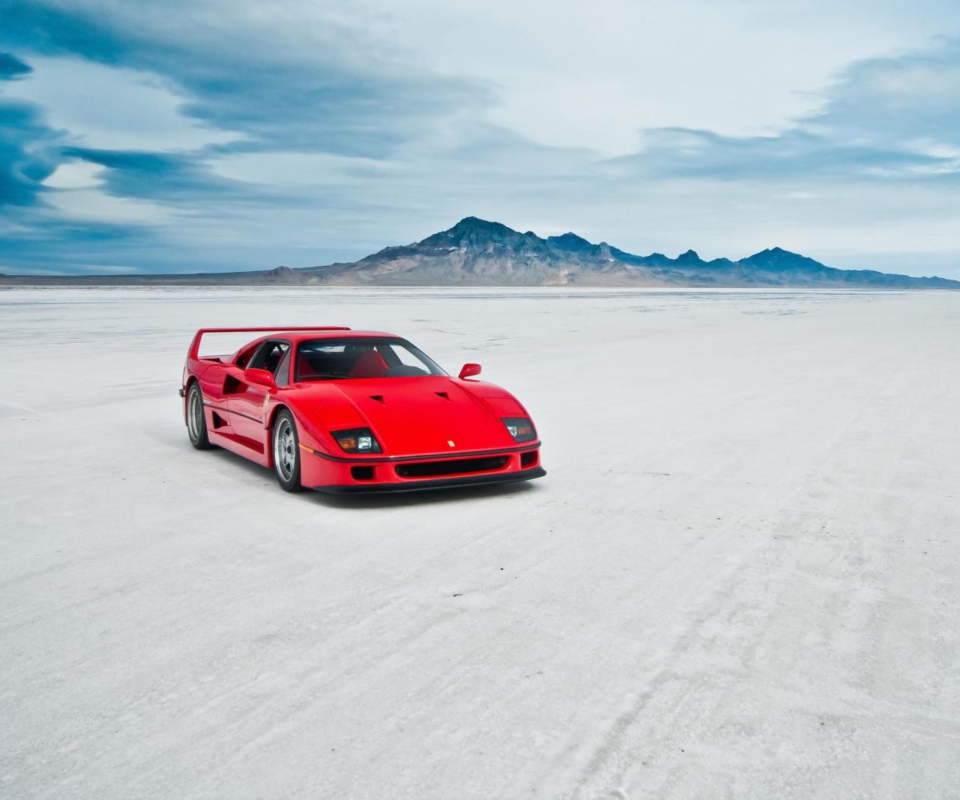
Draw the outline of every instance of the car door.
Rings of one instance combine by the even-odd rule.
[[[264,410],[268,393],[267,388],[247,383],[242,369],[234,367],[225,383],[229,389],[226,393],[232,427],[237,435],[256,444],[258,450],[263,441]],[[291,345],[290,341],[269,339],[263,343],[246,366],[248,368],[262,369],[273,373],[278,386],[288,384]]]

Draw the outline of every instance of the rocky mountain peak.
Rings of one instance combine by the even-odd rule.
[[[676,260],[677,263],[681,265],[700,264],[702,260],[694,249],[689,249],[689,250],[680,255]]]
[[[455,240],[467,239],[474,240],[485,239],[500,240],[519,235],[518,232],[500,223],[483,220],[473,216],[462,219],[451,228],[436,235]]]
[[[743,264],[754,267],[770,270],[791,270],[799,268],[825,268],[822,264],[812,259],[783,249],[779,247],[774,247],[762,251],[742,260]]]
[[[523,235],[500,223],[487,221],[471,216],[461,220],[454,226],[431,236],[410,246],[414,249],[448,251],[452,249],[478,251],[484,251],[496,246],[512,245],[518,242]]]
[[[594,246],[591,242],[580,236],[571,232],[568,232],[561,235],[548,237],[546,241],[553,247],[558,250],[565,252],[585,252],[591,250]]]

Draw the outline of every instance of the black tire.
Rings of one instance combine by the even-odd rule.
[[[194,381],[188,390],[186,404],[186,413],[188,436],[192,445],[195,449],[202,450],[210,449],[212,446],[209,441],[204,410],[202,392],[198,383]]]
[[[271,436],[274,470],[281,488],[288,492],[299,492],[303,488],[300,481],[301,469],[301,457],[296,424],[293,415],[285,409],[279,412],[274,422]]]

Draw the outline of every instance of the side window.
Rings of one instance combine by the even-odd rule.
[[[247,367],[252,357],[257,351],[259,347],[249,347],[238,356],[236,364],[239,368],[243,369]]]
[[[249,367],[254,368],[263,369],[275,374],[281,361],[290,348],[289,342],[281,341],[266,341],[258,350],[256,354],[250,362]]]
[[[263,368],[263,364],[266,358],[267,353],[271,348],[273,343],[269,342],[263,342],[248,360],[246,366],[248,368]]]
[[[288,386],[290,379],[290,365],[292,348],[288,346],[281,359],[275,373],[275,381],[277,386]]]

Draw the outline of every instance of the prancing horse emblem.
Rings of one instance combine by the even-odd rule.
[[[447,440],[449,441],[447,442],[450,447],[455,447],[455,442],[451,440]]]

